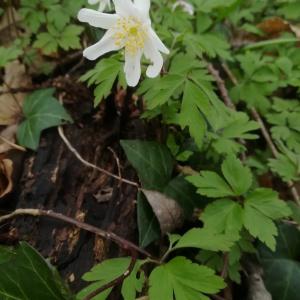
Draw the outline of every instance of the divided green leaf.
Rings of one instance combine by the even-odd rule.
[[[152,300],[162,299],[167,300],[174,300],[193,299],[207,300],[210,298],[206,295],[217,293],[226,286],[221,277],[217,276],[213,270],[207,267],[198,265],[183,257],[176,257],[166,264],[155,268],[152,272],[149,279],[150,288],[149,291],[149,299]]]

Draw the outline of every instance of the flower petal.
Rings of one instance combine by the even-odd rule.
[[[116,23],[119,17],[115,14],[108,14],[99,12],[95,10],[83,8],[79,11],[78,16],[79,21],[88,23],[92,26],[101,28],[106,29],[113,27]]]
[[[88,2],[90,5],[94,5],[100,2],[102,0],[88,0]]]
[[[121,16],[135,16],[136,14],[136,9],[134,6],[132,1],[130,0],[113,0],[115,7],[116,13]]]
[[[135,87],[138,83],[141,76],[141,59],[142,53],[140,50],[137,54],[133,55],[127,52],[125,54],[125,61],[124,70],[126,77],[127,84],[130,86]]]
[[[120,49],[122,47],[116,46],[115,42],[113,38],[113,32],[112,30],[108,30],[103,37],[99,42],[89,47],[83,51],[83,56],[90,60],[94,60],[107,53],[112,51],[116,51]]]
[[[147,69],[146,74],[148,77],[153,78],[158,76],[163,66],[163,58],[160,52],[159,51],[151,41],[152,40],[147,40],[145,44],[144,50],[144,54],[146,58],[150,60],[152,63],[152,65],[149,65]]]
[[[156,48],[160,51],[166,54],[169,54],[170,52],[169,50],[163,43],[156,33],[151,27],[149,30],[149,36],[155,45]]]
[[[134,4],[139,10],[145,14],[149,15],[150,5],[150,0],[134,0]]]

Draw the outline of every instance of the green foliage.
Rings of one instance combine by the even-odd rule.
[[[203,171],[198,175],[188,177],[187,179],[197,187],[199,193],[206,196],[215,198],[219,198],[229,196],[239,196],[244,194],[248,191],[251,186],[252,182],[252,175],[248,167],[243,166],[239,160],[233,156],[228,156],[224,161],[222,165],[222,171],[224,178],[225,176],[226,181],[216,173],[211,171]]]
[[[0,68],[4,67],[10,62],[18,58],[19,55],[21,55],[22,51],[19,49],[15,47],[11,47],[7,48],[3,47],[0,47]]]
[[[83,28],[77,25],[68,25],[64,27],[62,31],[57,29],[52,25],[47,25],[47,30],[49,31],[38,34],[35,43],[32,45],[36,48],[43,49],[44,54],[50,54],[57,51],[59,47],[65,50],[76,49],[80,48],[80,42],[79,35],[83,32]]]
[[[64,284],[51,265],[43,259],[41,255],[29,245],[27,243],[21,242],[17,248],[15,249],[3,247],[0,248],[0,264],[1,268],[0,281],[0,291],[1,299],[5,300],[14,299],[30,299],[35,300],[39,299],[52,300],[69,300],[74,299],[64,285]]]
[[[176,300],[189,299],[197,299],[206,300],[210,299],[204,294],[212,294],[216,293],[225,286],[223,279],[215,275],[213,270],[203,266],[198,265],[183,257],[178,256],[166,264],[165,264],[154,269],[151,274],[149,280],[150,285],[149,296],[150,300],[162,299],[169,300],[173,300],[173,293]]]
[[[121,140],[121,145],[124,150],[126,154],[128,159],[138,172],[139,178],[142,184],[143,188],[150,190],[162,190],[167,184],[170,180],[174,165],[173,159],[168,149],[163,145],[153,142],[147,142],[136,140]]]
[[[80,35],[83,31],[83,27],[74,24],[70,24],[72,20],[76,16],[79,9],[86,1],[80,0],[75,2],[68,0],[58,1],[60,0],[21,0],[21,6],[19,10],[21,16],[22,16],[24,24],[29,31],[27,36],[35,38],[33,46],[42,50],[44,54],[51,54],[57,52],[60,48],[64,50],[74,49],[78,49],[81,47],[80,42]]]
[[[239,160],[232,156],[228,156],[221,166],[223,175],[226,181],[215,172],[207,171],[202,171],[200,175],[190,176],[187,179],[197,187],[200,194],[210,197],[215,198],[231,197],[233,199],[223,199],[217,200],[207,206],[201,218],[206,228],[218,233],[229,233],[238,235],[243,226],[249,231],[252,236],[259,239],[263,242],[271,249],[275,250],[275,237],[277,234],[277,228],[273,221],[292,215],[288,205],[279,199],[277,193],[270,189],[259,188],[249,192],[252,184],[252,175],[249,169],[243,165]],[[243,194],[244,198],[243,207],[238,201]]]
[[[189,0],[192,5],[187,13],[185,2],[152,0],[151,13],[152,24],[159,36],[170,50],[170,55],[164,56],[164,66],[158,78],[142,78],[138,89],[128,88],[125,81],[123,53],[107,54],[96,63],[82,64],[73,51],[94,43],[104,35],[99,27],[84,31],[77,21],[78,10],[84,6],[89,7],[86,0],[19,0],[0,3],[0,19],[5,21],[6,8],[13,3],[16,13],[15,20],[9,27],[10,42],[4,37],[0,52],[0,68],[5,68],[9,62],[17,59],[26,66],[28,76],[33,75],[33,84],[43,84],[44,78],[41,73],[49,75],[55,69],[55,76],[68,72],[72,80],[79,78],[94,92],[95,115],[103,111],[103,100],[109,98],[110,102],[120,106],[119,95],[125,95],[129,115],[119,116],[122,123],[140,113],[145,122],[155,118],[146,134],[152,138],[159,136],[160,144],[153,141],[123,140],[121,144],[127,158],[136,171],[142,188],[137,191],[137,218],[140,248],[144,248],[155,242],[154,252],[162,255],[156,259],[138,260],[133,271],[120,288],[123,299],[132,300],[145,296],[152,300],[207,299],[225,286],[223,280],[212,272],[225,273],[226,281],[241,284],[242,261],[247,260],[246,253],[256,253],[258,248],[261,263],[265,269],[266,284],[275,299],[297,299],[299,294],[297,282],[299,275],[299,231],[281,225],[283,220],[300,224],[299,201],[291,202],[290,186],[297,187],[300,179],[300,130],[299,121],[300,69],[299,28],[300,9],[298,0],[263,0],[259,1]],[[33,255],[33,249],[21,245],[17,250],[0,246],[0,264],[4,266],[0,287],[6,294],[4,299],[50,299],[45,283],[51,287],[57,299],[72,299],[55,272],[39,257]],[[53,95],[54,89],[37,91],[26,97],[23,106],[23,118],[18,128],[17,136],[19,144],[34,150],[38,148],[41,131],[73,120]],[[169,235],[170,244],[168,249],[158,220],[142,189],[166,196],[177,202],[184,220],[171,220],[178,226],[184,225],[179,231]],[[126,271],[130,263],[130,258],[108,259],[96,266],[82,278],[90,284],[77,295],[77,299],[83,299],[91,292],[115,279]],[[20,295],[23,285],[32,277],[36,288],[27,297],[28,287],[24,289],[26,296]],[[23,248],[30,252],[39,267],[33,268],[21,252]],[[265,143],[268,130],[278,153],[267,149],[271,142]],[[109,299],[112,287],[94,298],[100,300]],[[142,75],[149,60],[144,56],[141,61]],[[259,112],[261,120],[253,121],[253,108]],[[17,272],[19,256],[23,258],[21,271]],[[167,206],[161,213],[170,216],[172,212]],[[120,136],[135,136],[122,131]],[[219,74],[221,79],[212,72],[212,66]],[[157,195],[157,204],[163,201]],[[229,103],[232,99],[236,110]],[[287,201],[280,200],[278,194]]]
[[[23,108],[23,112],[25,119],[19,126],[17,134],[18,142],[25,147],[35,150],[38,148],[41,132],[45,129],[63,124],[66,120],[67,121],[71,122],[72,120],[61,104],[53,97],[54,89],[45,89],[34,92],[25,98]]]
[[[123,62],[121,62],[118,55],[105,59],[107,58],[103,59],[95,66],[95,68],[89,71],[84,75],[80,79],[87,82],[88,86],[96,85],[97,86],[94,91],[95,100],[94,101],[94,105],[96,106],[101,103],[102,100],[108,97],[110,94],[114,84],[117,79],[121,86],[125,88],[126,86],[123,69]]]
[[[245,227],[248,229],[252,236],[259,238],[263,242],[267,245],[270,249],[275,250],[276,245],[275,236],[277,236],[277,229],[273,221],[281,218],[289,216],[291,212],[287,205],[282,201],[278,199],[277,193],[273,191],[268,189],[260,188],[251,193],[246,199],[245,203],[244,222]]]
[[[272,252],[264,247],[260,247],[260,260],[264,267],[265,271],[264,275],[267,288],[272,294],[272,299],[277,300],[295,300],[299,298],[298,289],[298,280],[300,273],[300,265],[298,261],[300,246],[300,235],[298,230],[291,226],[283,225],[279,227],[279,234],[277,240],[276,252]]]
[[[228,251],[231,247],[236,239],[236,236],[233,234],[228,235],[215,233],[214,231],[204,229],[194,228],[185,233],[179,240],[176,244],[174,249],[187,248],[196,248],[208,250],[213,251]]]
[[[99,264],[94,267],[87,273],[83,276],[83,280],[92,283],[77,294],[77,300],[85,299],[85,297],[98,288],[112,281],[116,278],[120,276],[125,273],[129,266],[131,262],[131,258],[119,258],[106,260],[100,264]],[[122,290],[121,292],[124,300],[136,300],[136,293],[141,291],[143,287],[145,279],[143,273],[139,274],[139,270],[142,264],[142,261],[137,261],[131,274],[123,281],[122,286]],[[109,288],[95,297],[96,300],[103,300],[107,299],[109,295],[112,291],[112,288]]]

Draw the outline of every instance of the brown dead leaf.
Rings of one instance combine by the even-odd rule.
[[[0,133],[0,154],[4,153],[12,149],[15,149],[21,151],[26,151],[26,149],[14,143],[17,130],[17,125],[11,125],[7,127],[1,132]]]
[[[142,190],[146,198],[153,210],[153,211],[159,222],[162,234],[170,232],[179,227],[183,224],[184,218],[184,214],[183,210],[176,201],[168,197],[161,193],[156,191],[146,190]]]
[[[14,61],[6,66],[5,70],[4,81],[4,85],[0,87],[0,92],[4,92],[0,97],[0,125],[8,127],[0,131],[0,153],[5,153],[11,149],[15,149],[25,151],[25,149],[15,144],[15,138],[17,130],[17,125],[21,119],[22,115],[22,107],[24,99],[26,95],[25,93],[21,93],[15,94],[5,93],[10,89],[14,89],[31,85],[31,81],[26,73],[25,66],[18,61]]]
[[[21,109],[25,95],[24,93],[15,94],[5,93],[2,95],[0,95],[0,125],[10,125],[17,124],[20,119],[22,115]],[[30,80],[26,74],[25,66],[18,61],[14,61],[6,66],[5,71],[4,80],[5,84],[0,88],[0,92],[5,92],[12,88],[18,88],[27,86],[31,83]]]
[[[293,32],[296,36],[298,38],[300,38],[300,24],[296,25],[292,25],[291,23],[290,27]]]
[[[267,34],[267,35],[271,37],[275,37],[279,36],[282,32],[285,32],[290,31],[290,26],[288,22],[283,19],[279,17],[273,17],[265,20],[256,26],[260,29]]]
[[[6,195],[12,191],[13,185],[12,179],[13,167],[13,162],[9,159],[2,159],[0,162],[0,198],[2,198]]]

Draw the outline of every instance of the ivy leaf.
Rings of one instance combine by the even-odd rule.
[[[225,284],[222,278],[216,275],[214,271],[210,268],[193,263],[184,257],[177,257],[166,264],[155,268],[152,272],[149,279],[150,286],[149,295],[150,300],[164,299],[165,300],[173,300],[173,293],[176,300],[191,299],[209,300],[209,298],[204,294],[215,294],[225,287]]]
[[[53,97],[54,89],[45,89],[34,92],[25,98],[23,106],[23,111],[25,119],[20,125],[18,129],[17,136],[18,142],[23,146],[35,150],[38,148],[41,132],[45,129],[63,124],[65,120],[71,122],[72,120],[61,104]]]
[[[137,171],[141,182],[144,188],[150,190],[154,190],[163,191],[166,186],[171,179],[171,175],[173,170],[174,162],[169,150],[166,146],[159,144],[155,142],[151,142],[135,140],[122,140],[121,145],[125,152],[128,159],[133,166]]]
[[[252,184],[252,175],[250,169],[242,164],[241,161],[234,156],[233,155],[229,155],[225,160],[222,165],[222,170],[223,174],[227,181],[230,185],[235,193],[236,196],[242,195],[248,191]]]
[[[159,239],[161,234],[160,227],[159,223],[150,205],[142,192],[138,191],[137,206],[137,217],[139,236],[139,244],[142,248],[146,247],[152,242],[155,240]]]
[[[186,181],[186,179],[182,176],[178,176],[170,181],[164,190],[164,194],[177,201],[179,204],[183,209],[187,218],[192,216],[195,207],[197,207],[201,204],[202,200],[200,196],[196,193],[196,190],[193,185]]]
[[[217,251],[228,251],[232,246],[235,241],[239,239],[239,236],[235,234],[226,234],[228,235],[217,233],[208,229],[193,228],[185,233],[180,239],[176,245],[174,249],[185,248],[198,248],[206,250]]]
[[[240,204],[231,200],[227,199],[221,199],[223,200],[218,200],[208,205],[205,210],[201,215],[201,219],[204,223],[205,228],[215,231],[219,233],[225,232],[226,233],[230,233],[232,232],[238,234],[243,226],[243,210]]]
[[[198,175],[189,176],[188,175],[187,180],[199,189],[196,191],[200,194],[208,197],[217,198],[225,197],[234,195],[234,193],[230,187],[223,178],[218,175],[217,173],[210,171],[203,171]]]
[[[288,225],[279,225],[279,234],[277,238],[277,245],[275,253],[262,245],[259,247],[260,261],[264,269],[264,278],[267,289],[271,292],[273,300],[298,300],[300,291],[299,287],[300,269],[300,265],[298,261],[300,246],[300,235],[299,231],[296,227]]]
[[[6,248],[0,247],[0,266],[1,270],[0,275],[0,295],[2,299],[21,299],[27,300],[34,299],[57,300],[70,300],[74,299],[71,295],[61,279],[53,269],[36,250],[26,243],[21,242],[16,249]]]
[[[280,218],[289,216],[291,212],[288,206],[282,201],[278,199],[277,193],[269,189],[260,188],[256,190],[248,196],[245,202],[244,217],[244,225],[249,231],[252,236],[257,238],[268,246],[271,250],[275,250],[276,243],[275,238],[278,234],[277,229],[273,221]]]

